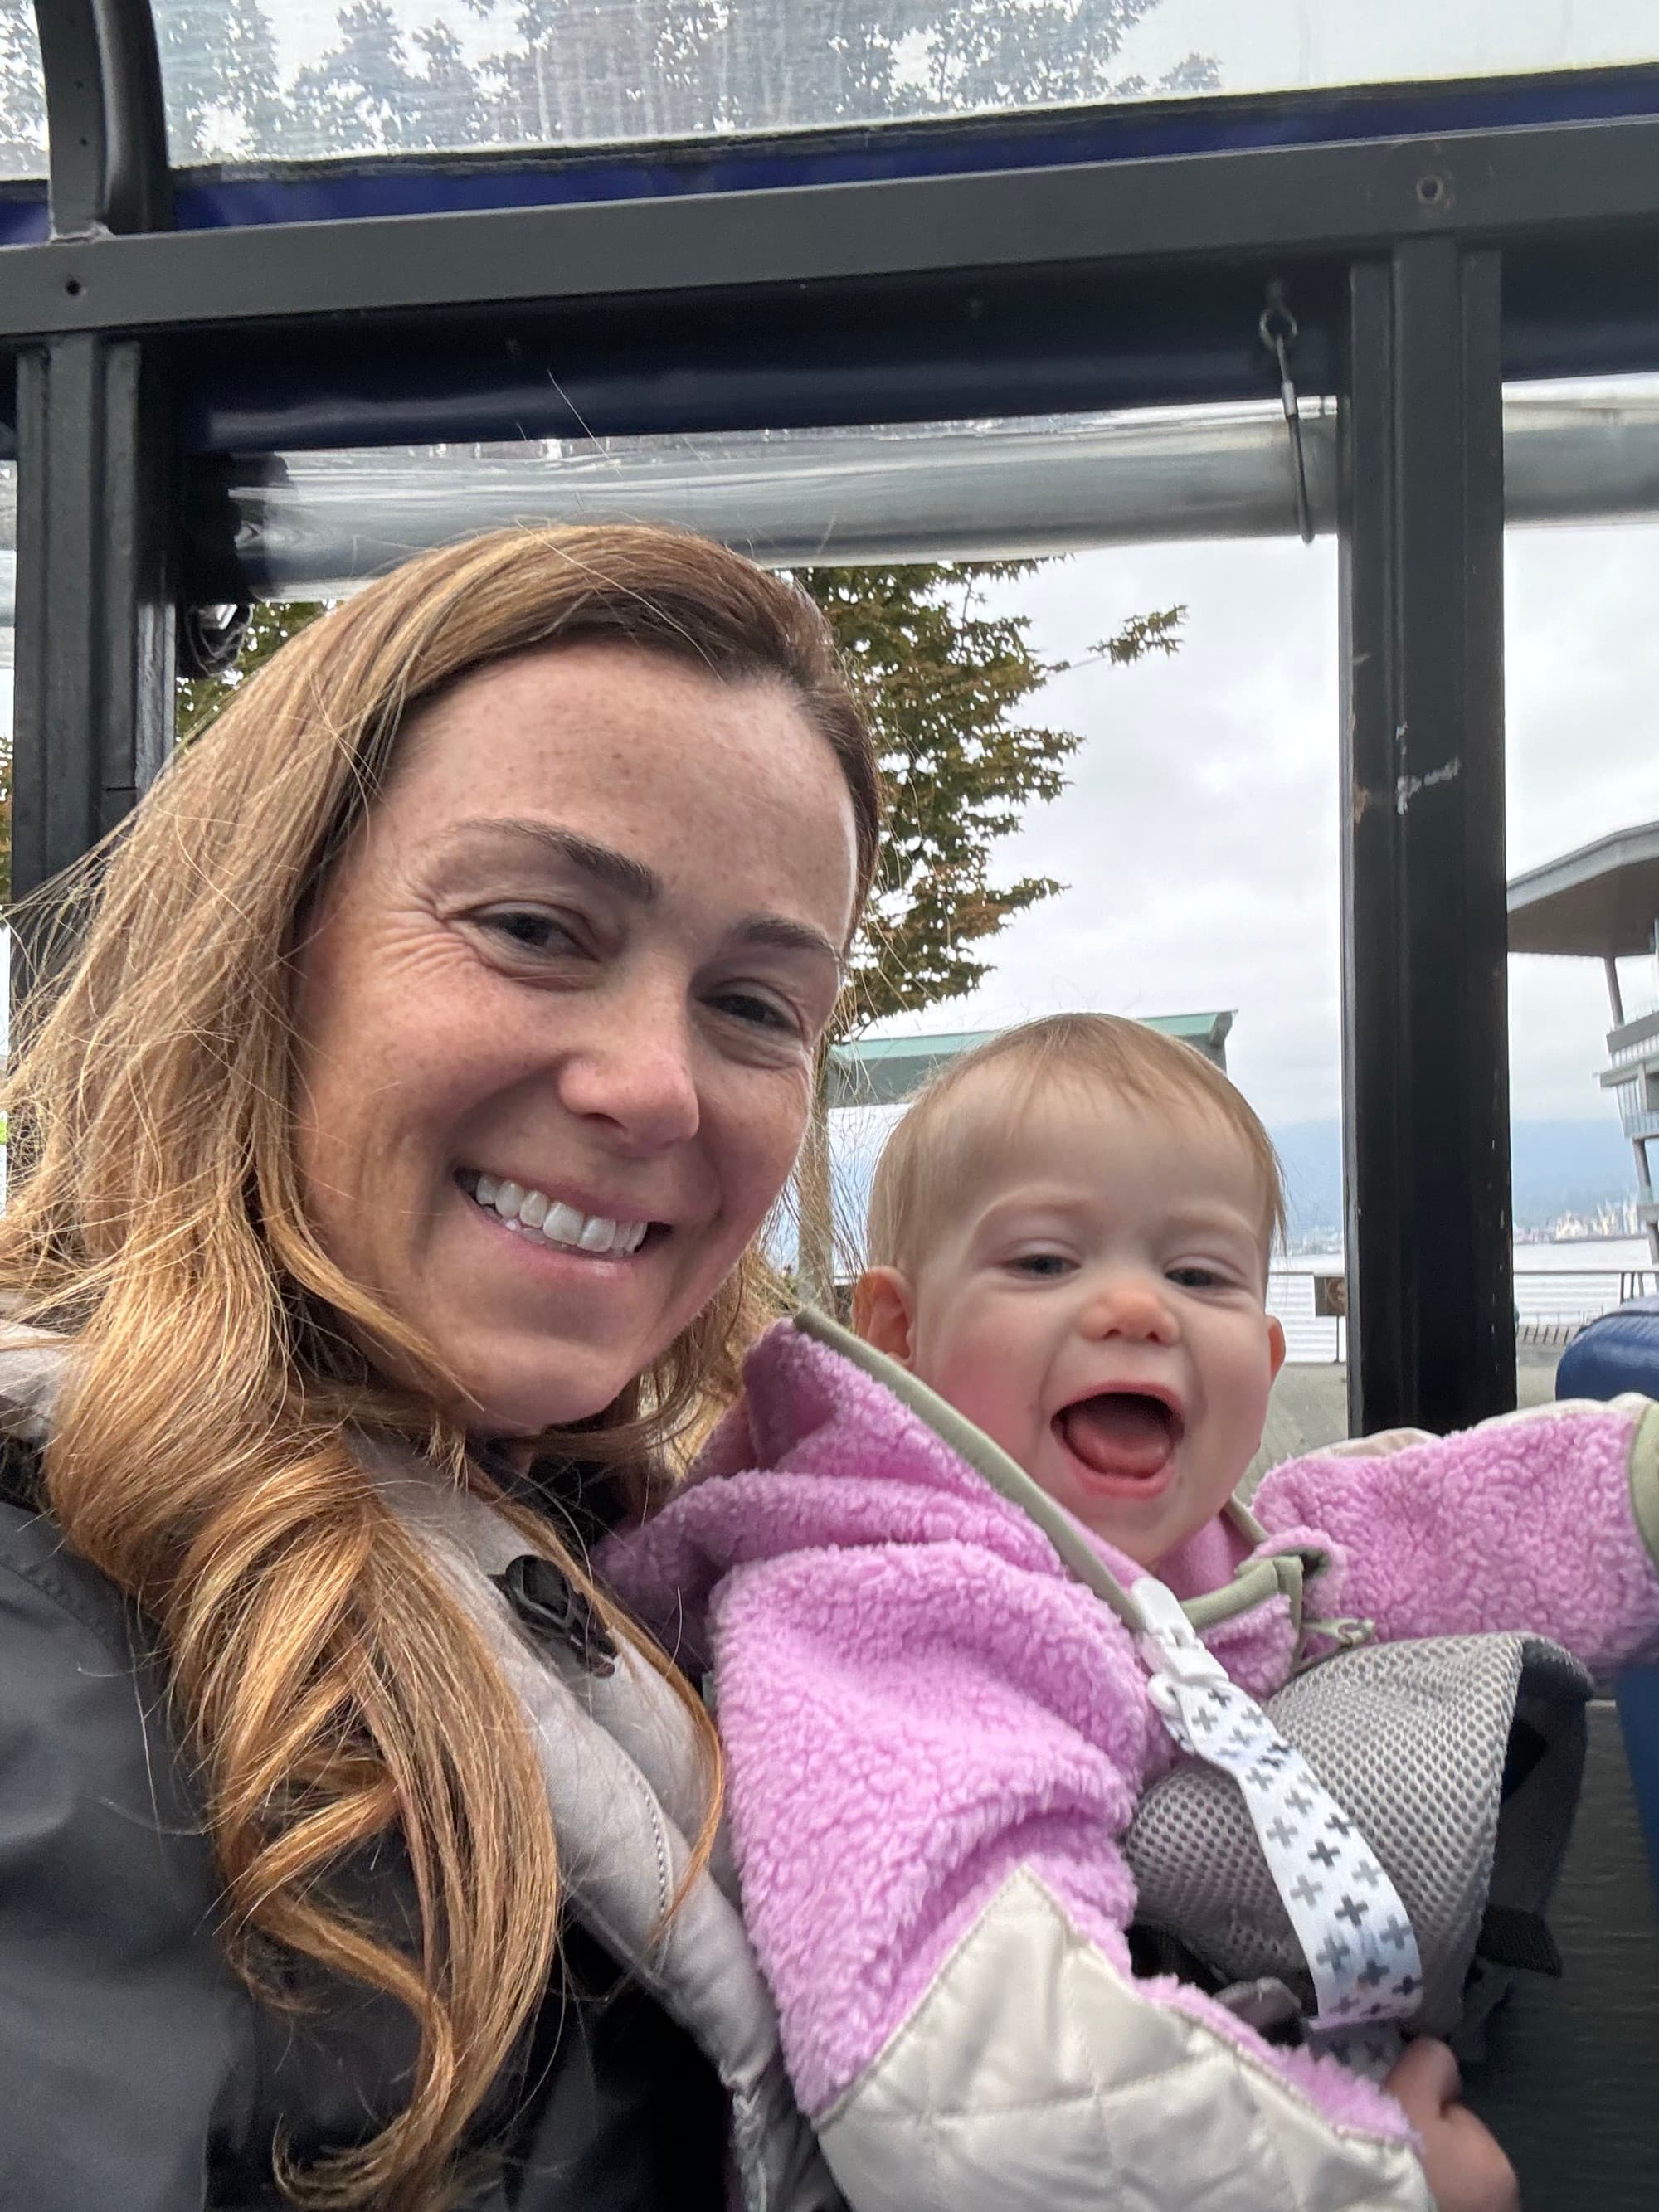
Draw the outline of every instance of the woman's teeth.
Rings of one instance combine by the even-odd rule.
[[[494,1210],[510,1229],[540,1237],[562,1249],[574,1249],[592,1255],[611,1254],[623,1257],[637,1250],[650,1224],[646,1221],[622,1222],[608,1218],[586,1215],[565,1203],[550,1200],[540,1190],[528,1190],[514,1182],[482,1173],[461,1180],[478,1205]]]

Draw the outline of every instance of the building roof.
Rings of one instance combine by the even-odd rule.
[[[1510,951],[1607,957],[1641,954],[1652,949],[1655,922],[1659,917],[1659,821],[1621,830],[1513,878],[1508,886],[1509,943]]]
[[[947,1061],[1000,1033],[991,1030],[930,1036],[866,1039],[832,1047],[829,1102],[832,1107],[884,1105],[901,1103]],[[1188,1042],[1224,1069],[1224,1042],[1234,1021],[1233,1011],[1136,1018],[1145,1025]]]

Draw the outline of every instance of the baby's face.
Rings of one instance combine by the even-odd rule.
[[[1053,1498],[1140,1565],[1151,1568],[1221,1510],[1260,1444],[1272,1382],[1285,1356],[1282,1329],[1264,1310],[1266,1260],[1261,1175],[1239,1135],[1190,1107],[1158,1111],[1063,1082],[1039,1103],[1012,1115],[1006,1139],[993,1144],[956,1220],[941,1224],[913,1280],[892,1278],[908,1340],[881,1344],[1000,1444]]]

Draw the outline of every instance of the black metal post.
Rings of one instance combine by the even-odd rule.
[[[15,891],[21,896],[68,866],[118,822],[161,766],[170,743],[173,622],[165,554],[167,524],[167,420],[146,388],[143,342],[83,336],[25,353],[19,363],[19,471],[13,871]]]
[[[24,349],[18,359],[18,576],[15,644],[13,892],[23,896],[73,862],[119,819],[160,768],[171,738],[174,620],[169,585],[171,420],[151,340],[88,331]],[[38,12],[49,117],[51,206],[55,236],[149,228],[169,220],[171,204],[159,67],[147,0],[40,0]]]
[[[1351,1296],[1349,1412],[1356,1434],[1407,1422],[1440,1431],[1512,1407],[1516,1384],[1510,1170],[1503,732],[1503,501],[1499,255],[1449,237],[1410,240],[1351,270],[1345,391],[1340,403],[1345,728],[1343,820],[1346,1153]]]

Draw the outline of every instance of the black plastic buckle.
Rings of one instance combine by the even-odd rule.
[[[503,1592],[520,1623],[540,1642],[572,1651],[587,1673],[605,1677],[614,1671],[617,1653],[612,1638],[583,1594],[573,1586],[553,1562],[538,1554],[524,1554],[514,1559],[501,1574],[490,1579]]]

